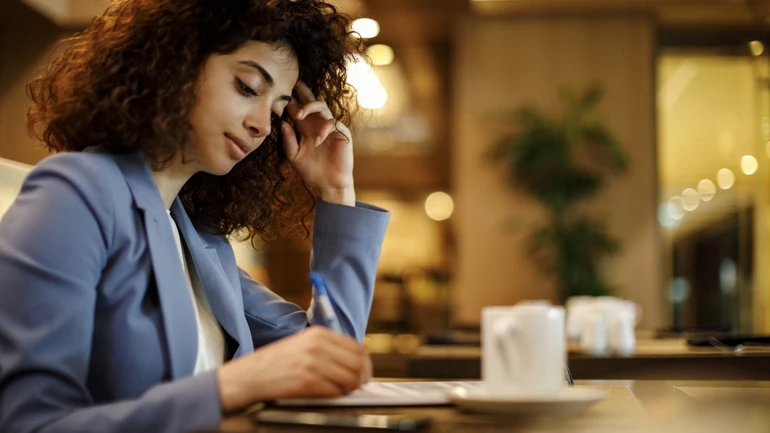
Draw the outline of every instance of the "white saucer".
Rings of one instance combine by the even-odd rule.
[[[482,388],[467,388],[457,387],[447,393],[451,402],[462,409],[475,412],[541,417],[540,416],[570,417],[578,414],[609,395],[606,391],[593,388],[575,386],[577,387],[565,387],[558,395],[546,397],[537,397],[521,395],[501,395],[491,394]]]

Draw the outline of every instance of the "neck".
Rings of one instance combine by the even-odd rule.
[[[169,165],[158,171],[150,171],[166,208],[169,210],[173,202],[186,182],[191,178],[194,173],[189,166],[184,165],[180,158],[175,158]]]

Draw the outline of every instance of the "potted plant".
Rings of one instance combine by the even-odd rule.
[[[562,302],[571,296],[582,295],[597,296],[610,294],[613,290],[600,273],[600,262],[620,250],[618,242],[608,234],[604,222],[599,218],[579,209],[578,205],[596,195],[601,189],[608,174],[622,173],[628,168],[628,155],[601,119],[597,109],[602,96],[601,87],[594,85],[581,95],[562,91],[563,111],[555,114],[546,113],[531,105],[524,105],[514,110],[506,119],[512,130],[504,134],[489,150],[489,157],[493,163],[504,165],[506,178],[511,187],[524,192],[540,204],[546,212],[548,218],[528,235],[528,245],[531,255],[545,274],[555,279]]]

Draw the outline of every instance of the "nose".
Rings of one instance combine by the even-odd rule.
[[[244,127],[248,130],[250,135],[255,138],[263,138],[267,136],[271,133],[271,111],[269,107],[256,107],[250,111],[244,120]]]

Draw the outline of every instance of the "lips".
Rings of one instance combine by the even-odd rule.
[[[225,136],[235,143],[244,153],[245,154],[247,154],[252,150],[248,143],[240,138],[236,136],[225,133]]]

